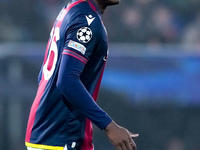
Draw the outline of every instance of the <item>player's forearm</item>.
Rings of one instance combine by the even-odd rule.
[[[96,125],[101,129],[104,129],[112,120],[107,114],[107,113],[98,106],[89,93],[80,80],[80,76],[81,72],[83,66],[82,66],[81,62],[77,62],[77,60],[68,56],[66,56],[63,61],[61,65],[62,69],[59,73],[58,79],[57,86],[68,101],[76,107],[88,118]]]
[[[66,84],[70,86],[70,88],[66,88],[58,84],[58,88],[60,89],[63,94],[70,102],[72,104],[76,107],[88,118],[96,125],[103,130],[111,121],[110,117],[97,105],[89,94],[83,86],[81,88],[81,84],[76,81],[76,79],[69,78],[70,82],[69,82]]]

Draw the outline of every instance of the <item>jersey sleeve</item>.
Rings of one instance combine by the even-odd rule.
[[[71,22],[68,28],[66,35],[65,43],[64,47],[64,51],[67,50],[65,54],[67,54],[71,52],[76,53],[80,55],[88,60],[93,51],[94,51],[97,44],[99,40],[100,35],[98,28],[100,21],[100,19],[94,13],[93,15],[89,13],[81,13],[81,14],[74,17],[73,16],[70,22]]]
[[[108,114],[98,106],[83,84],[80,79],[80,76],[83,70],[84,66],[84,64],[77,59],[68,55],[63,55],[61,62],[57,83],[58,88],[65,97],[67,100],[69,102],[75,107],[80,110],[80,111],[84,116],[88,118],[97,126],[101,129],[105,129],[107,126],[112,120]]]
[[[108,114],[102,109],[98,105],[94,100],[81,81],[80,77],[84,69],[85,65],[89,60],[92,53],[94,52],[99,40],[99,36],[102,36],[98,29],[98,25],[100,20],[95,15],[90,13],[88,14],[80,13],[82,14],[75,17],[70,17],[71,19],[69,27],[67,29],[64,47],[63,49],[61,63],[59,69],[58,77],[57,82],[57,87],[65,97],[67,101],[71,103],[75,107],[80,110],[83,115],[88,118],[97,126],[101,129],[104,129],[112,120]]]

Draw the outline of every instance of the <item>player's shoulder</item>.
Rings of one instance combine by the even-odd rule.
[[[92,8],[89,3],[88,1],[83,1],[79,3],[71,8],[69,13],[71,14],[70,20],[77,23],[81,23],[86,25],[89,26],[93,24],[97,25],[101,24],[101,19],[97,12],[93,9]]]
[[[88,1],[77,1],[75,2],[74,2],[68,5],[70,8],[71,9],[74,11],[78,11],[78,13],[79,13],[82,14],[80,13],[91,12],[95,12],[93,13],[97,12],[93,9]]]

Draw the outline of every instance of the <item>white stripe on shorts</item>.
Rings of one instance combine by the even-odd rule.
[[[46,149],[41,149],[37,148],[27,147],[27,150],[44,150]]]

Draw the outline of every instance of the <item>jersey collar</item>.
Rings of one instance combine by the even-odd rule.
[[[100,10],[98,6],[97,6],[93,0],[72,0],[72,2],[81,1],[88,1],[88,2],[93,10],[96,12],[97,12],[97,14],[101,16],[102,15]]]
[[[102,15],[100,10],[98,6],[97,6],[93,0],[88,0],[89,3],[93,10],[97,12],[100,16]]]

